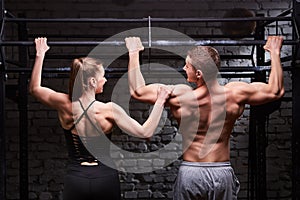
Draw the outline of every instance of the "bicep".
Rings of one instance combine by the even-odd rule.
[[[134,93],[133,95],[132,93],[133,98],[134,98],[140,101],[148,103],[154,104],[157,98],[157,93],[159,86],[166,86],[162,84],[160,84],[154,83],[156,84],[152,84],[146,85],[142,87],[136,89]]]
[[[274,100],[274,96],[270,91],[269,85],[265,83],[259,82],[248,83],[240,82],[239,85],[235,85],[235,88],[231,88],[236,91],[235,92],[235,98],[239,101],[245,104],[254,105],[258,105],[270,102],[270,101]]]
[[[179,97],[183,97],[184,95],[189,96],[186,94],[192,94],[193,89],[189,86],[184,84],[170,85],[168,85],[157,83],[153,84],[150,84],[140,88],[136,90],[134,94],[131,96],[136,99],[143,102],[154,104],[157,99],[157,92],[159,87],[166,87],[171,93],[169,98],[166,102],[165,106],[176,106],[174,107],[180,106],[180,104],[184,102],[183,98],[179,98]]]

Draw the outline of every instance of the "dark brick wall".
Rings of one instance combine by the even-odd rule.
[[[167,0],[154,1],[144,0],[103,1],[92,0],[88,1],[70,0],[61,1],[55,0],[50,1],[42,0],[7,0],[5,4],[6,9],[14,15],[23,14],[29,18],[127,18],[162,17],[170,18],[193,17],[222,17],[228,9],[240,7],[250,9],[255,13],[267,16],[275,16],[292,6],[292,2],[287,0],[225,1]],[[56,112],[42,105],[28,95],[29,102],[28,106],[29,128],[28,144],[29,158],[29,199],[62,199],[63,179],[67,155],[63,133],[58,121]],[[291,141],[292,105],[290,101],[283,101],[279,110],[270,115],[267,126],[268,137],[267,154],[267,194],[270,199],[291,199]],[[171,199],[172,189],[180,159],[163,168],[154,172],[137,174],[120,172],[123,199]],[[52,23],[32,23],[27,25],[31,41],[34,37],[42,35],[49,36],[49,41],[66,40],[86,40],[85,38],[70,39],[68,35],[95,35],[95,37],[87,40],[99,39],[104,39],[120,32],[133,28],[147,26],[147,23]],[[18,106],[14,97],[9,97],[5,101],[6,121],[5,129],[7,136],[7,199],[19,199],[19,147]],[[235,125],[231,140],[231,162],[241,183],[241,190],[239,194],[239,199],[246,199],[248,179],[249,107],[247,107],[244,113]],[[176,133],[175,122],[170,118],[166,123],[163,131],[148,142],[128,136],[115,129],[113,136],[114,143],[126,150],[146,152],[163,146],[171,140]],[[155,23],[151,25],[174,29],[189,35],[215,35],[220,34],[220,23]],[[66,59],[46,59],[45,67],[60,67],[69,66],[72,57],[79,55],[87,55],[94,47],[52,47],[48,55],[71,55]],[[142,123],[147,118],[149,106],[132,100],[130,106],[130,114]],[[68,79],[49,75],[44,80],[44,84],[60,91],[67,91]],[[223,54],[248,54],[253,50],[249,47],[215,47]],[[109,101],[117,79],[109,78],[104,93],[98,97],[101,101]],[[154,163],[160,164],[163,160],[156,160],[151,163],[136,160],[128,158],[123,160],[127,167],[138,165],[146,167]],[[251,66],[251,62],[247,60],[235,59],[237,60],[224,60],[221,66]],[[13,24],[6,24],[5,34],[7,39],[17,40],[17,26]],[[290,22],[280,22],[279,33],[290,39],[292,30]],[[11,60],[18,60],[18,48],[10,47],[6,49],[7,58]],[[291,76],[290,72],[285,72],[286,97],[291,97]],[[180,148],[180,138],[177,143],[170,147],[164,156],[168,158]],[[17,85],[18,74],[9,73],[6,85]],[[170,60],[158,60],[158,62],[177,67],[183,64],[182,60],[178,61]],[[250,78],[240,78],[228,79],[222,78],[221,82],[225,83],[229,81],[238,80],[249,82]],[[126,67],[127,60],[120,59],[113,65],[117,67]],[[266,34],[272,34],[276,33],[275,25],[271,24],[266,30]],[[292,55],[290,46],[284,46],[282,56]],[[29,48],[29,55],[34,55],[34,48]],[[28,63],[28,67],[32,66],[32,58]],[[285,62],[283,66],[289,66],[290,62]],[[119,154],[115,152],[114,156],[118,159]],[[57,35],[63,35],[60,39],[56,38]],[[9,92],[14,94],[13,90]]]

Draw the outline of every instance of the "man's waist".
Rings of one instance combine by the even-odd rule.
[[[231,166],[231,165],[230,161],[218,162],[196,162],[184,161],[180,164],[186,166],[202,167],[227,167]]]

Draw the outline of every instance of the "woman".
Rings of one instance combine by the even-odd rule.
[[[112,102],[104,103],[95,100],[95,95],[101,93],[106,80],[104,76],[104,70],[101,62],[92,58],[82,58],[74,60],[71,69],[69,87],[69,94],[61,93],[55,91],[49,88],[41,86],[41,75],[43,62],[45,54],[49,49],[46,38],[35,38],[36,50],[36,58],[31,77],[30,86],[30,92],[37,100],[46,105],[57,110],[61,126],[64,130],[69,154],[69,158],[67,174],[65,178],[64,200],[73,200],[80,199],[85,200],[98,199],[120,199],[120,185],[117,171],[103,164],[101,159],[107,163],[107,158],[109,146],[103,135],[109,135],[112,130],[114,123],[124,131],[139,137],[151,137],[158,123],[162,113],[164,104],[170,93],[171,92],[159,87],[157,94],[157,100],[149,117],[145,123],[141,125],[133,119],[129,117],[123,109]],[[93,156],[87,149],[85,144],[92,144],[92,151],[95,149],[101,151],[100,156]]]

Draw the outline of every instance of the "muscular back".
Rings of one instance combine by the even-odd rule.
[[[214,162],[229,161],[229,140],[232,129],[236,120],[242,113],[244,109],[244,105],[237,102],[235,97],[235,93],[233,89],[218,85],[213,86],[209,89],[204,85],[193,90],[186,88],[188,87],[183,86],[174,90],[174,96],[172,96],[169,102],[172,114],[179,124],[179,131],[182,135],[183,141],[183,159],[187,161],[198,162]]]

